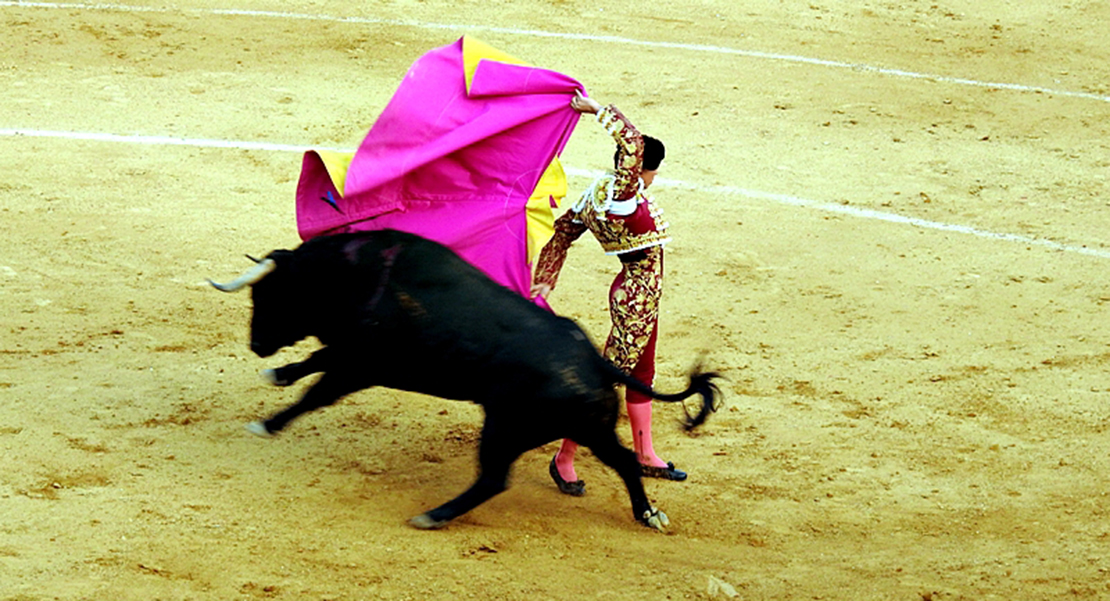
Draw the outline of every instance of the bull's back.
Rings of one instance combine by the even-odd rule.
[[[363,343],[385,345],[390,356],[392,381],[384,385],[450,398],[482,401],[524,394],[534,396],[565,395],[568,382],[576,387],[596,388],[590,368],[597,351],[575,322],[555,315],[498,283],[442,245],[407,233],[386,230],[349,235],[334,241],[349,260],[354,247],[361,274],[351,277],[351,292],[364,297],[361,307],[377,314],[361,316],[361,323],[389,322],[387,329],[377,328]],[[583,372],[567,380],[567,373]]]
[[[399,260],[397,272],[392,280],[392,291],[399,300],[403,311],[415,330],[429,339],[441,337],[458,339],[459,344],[476,352],[526,354],[537,343],[565,336],[565,324],[556,316],[495,281],[445,248],[422,247]]]
[[[408,233],[391,230],[381,230],[315,238],[305,243],[298,251],[308,265],[305,270],[316,274],[311,287],[324,291],[318,295],[334,314],[334,328],[351,328],[358,324],[380,324],[400,328],[398,335],[417,338],[424,344],[456,344],[470,353],[525,352],[536,343],[567,335],[558,317],[496,282],[442,244]]]

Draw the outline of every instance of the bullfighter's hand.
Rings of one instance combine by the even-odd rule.
[[[532,286],[530,292],[532,298],[539,296],[545,299],[548,297],[552,290],[551,285],[544,283],[537,283]]]

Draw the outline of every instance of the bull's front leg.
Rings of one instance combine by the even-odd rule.
[[[472,486],[452,500],[413,518],[408,522],[414,527],[420,529],[435,529],[443,527],[456,518],[468,512],[506,489],[511,466],[520,455],[534,445],[521,430],[520,424],[503,418],[502,414],[487,413],[479,448],[479,474]]]
[[[277,386],[288,386],[309,375],[327,371],[331,364],[334,353],[330,347],[324,347],[314,352],[304,361],[290,364],[277,368],[264,370],[261,375],[270,383]]]
[[[365,387],[358,384],[356,379],[342,372],[327,372],[313,385],[305,391],[298,402],[275,414],[267,419],[253,422],[248,425],[248,430],[261,436],[269,436],[275,434],[286,427],[290,422],[305,413],[331,405],[344,396]]]

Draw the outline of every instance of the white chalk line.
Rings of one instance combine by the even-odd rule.
[[[15,0],[1,0],[0,6],[32,8],[159,13],[172,13],[254,17],[397,26],[467,32],[487,32],[501,34],[597,42],[740,56],[751,58],[797,63],[898,77],[993,89],[1097,100],[1110,103],[1110,95],[1001,82],[989,82],[966,78],[916,72],[905,70],[786,54],[773,53],[709,45],[639,40],[630,38],[491,26],[450,24],[367,17],[340,16],[261,10],[147,7],[117,4],[26,2]]]
[[[939,222],[842,204],[820,201],[789,195],[732,186],[700,184],[661,178],[654,180],[659,186],[690,190],[698,193],[743,197],[855,217],[967,235],[994,240],[1011,242],[1110,260],[1110,250],[1062,243],[1046,239],[1016,234],[992,232],[968,226]],[[0,129],[0,137],[52,138],[83,141],[122,143],[144,145],[164,145],[206,148],[302,153],[309,150],[327,150],[339,152],[350,152],[354,149],[259,142],[153,136],[24,129]],[[576,177],[595,178],[600,172],[565,166],[566,173]]]

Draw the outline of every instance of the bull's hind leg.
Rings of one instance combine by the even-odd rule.
[[[445,526],[454,519],[462,515],[507,489],[510,470],[513,463],[526,451],[533,447],[528,445],[512,430],[498,427],[497,422],[488,415],[483,429],[479,449],[479,474],[473,485],[453,500],[413,518],[409,521],[410,525],[420,529],[435,529]]]
[[[334,372],[327,372],[316,383],[306,390],[298,402],[264,420],[253,422],[247,428],[253,433],[263,436],[268,436],[276,433],[286,427],[288,423],[305,413],[331,405],[344,396],[362,388],[354,379],[343,374]]]
[[[588,447],[600,461],[616,470],[626,485],[630,498],[634,517],[644,525],[662,531],[670,524],[666,514],[652,506],[647,497],[642,482],[640,464],[635,452],[622,446],[614,430],[596,429],[591,435],[582,436],[578,442]]]

